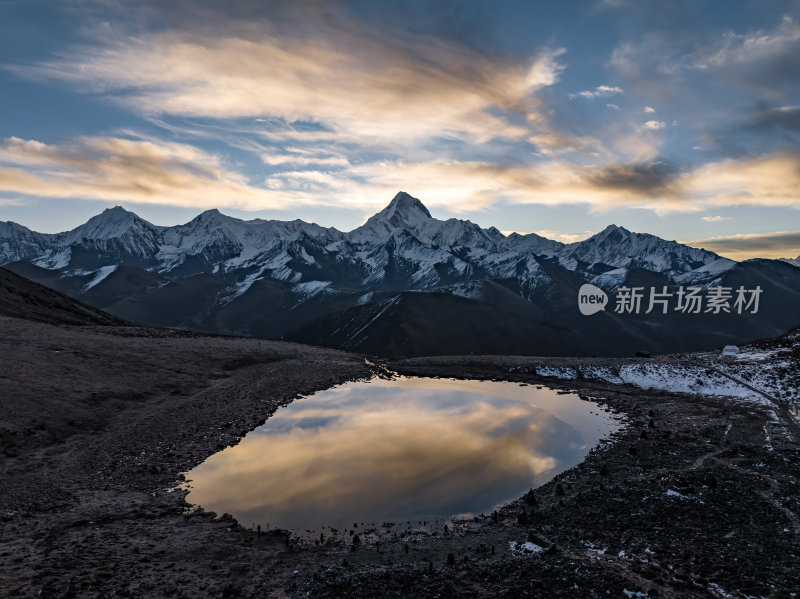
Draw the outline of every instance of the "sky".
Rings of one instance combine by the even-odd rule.
[[[347,231],[361,224],[402,189],[420,199],[436,218],[461,218],[506,231],[533,232],[566,242],[583,239],[612,224],[701,246],[734,259],[800,256],[800,0],[683,1],[583,0],[552,2],[457,0],[316,1],[198,0],[1,0],[0,5],[0,220],[12,220],[40,232],[68,231],[109,206],[121,205],[158,225],[177,225],[212,207],[239,218],[303,219]]]

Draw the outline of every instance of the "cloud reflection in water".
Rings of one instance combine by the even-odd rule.
[[[579,462],[593,445],[614,427],[611,418],[575,395],[508,383],[405,378],[397,380],[349,383],[297,401],[280,410],[238,444],[214,455],[188,474],[193,486],[187,500],[213,511],[231,513],[243,524],[258,523],[290,529],[344,526],[357,521],[401,520],[482,512],[548,480],[557,473]]]

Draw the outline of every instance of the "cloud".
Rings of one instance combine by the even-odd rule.
[[[717,215],[715,216],[703,216],[702,219],[703,220],[707,222],[719,222],[727,220],[730,220],[730,217],[726,217]]]
[[[613,95],[625,93],[623,89],[617,86],[600,85],[593,90],[587,90],[579,92],[576,94],[572,93],[567,95],[571,100],[579,96],[584,98],[591,99],[598,97],[607,97]]]
[[[254,187],[241,175],[224,167],[219,158],[190,145],[113,137],[84,137],[59,145],[49,145],[37,141],[10,137],[0,145],[0,192],[57,198],[75,198],[199,207],[280,208],[280,201],[266,190]]]
[[[617,105],[612,103],[608,103],[607,102],[606,107],[614,110],[618,110],[621,108]]]
[[[648,120],[640,126],[644,129],[653,131],[662,130],[666,128],[666,123],[661,121],[653,120]]]
[[[105,94],[137,112],[154,117],[165,114],[186,117],[234,118],[253,117],[320,124],[318,129],[365,138],[401,141],[443,136],[481,143],[499,137],[518,139],[550,133],[537,92],[557,82],[564,67],[559,57],[566,51],[562,48],[543,48],[527,59],[483,53],[458,42],[406,30],[381,31],[339,11],[320,8],[302,14],[289,28],[281,26],[281,20],[226,23],[219,31],[169,29],[137,35],[102,36],[94,45],[67,50],[61,58],[29,66],[7,67],[29,78],[67,82],[84,91]]]
[[[596,231],[585,231],[573,233],[566,233],[556,230],[538,230],[533,232],[541,236],[568,244],[587,239],[596,233]]]
[[[779,89],[786,83],[795,83],[800,75],[800,24],[796,23],[790,16],[786,15],[772,31],[757,30],[744,34],[726,33],[718,44],[705,49],[697,54],[695,66],[701,69],[713,70],[737,82],[770,90]]]
[[[654,113],[656,112],[655,109],[649,106],[645,106],[643,110],[646,113]]]
[[[714,237],[704,240],[685,242],[690,245],[707,249],[733,259],[740,260],[752,258],[770,258],[791,257],[800,255],[800,230],[795,231],[785,231],[769,233],[741,234]]]
[[[793,109],[800,79],[800,24],[790,17],[784,17],[771,27],[718,34],[702,26],[691,28],[677,36],[674,29],[654,28],[648,30],[637,40],[624,40],[613,50],[609,63],[616,80],[649,107],[663,107],[679,118],[685,134],[668,142],[671,147],[684,142],[688,148],[701,147],[717,157],[753,156],[786,148],[797,148],[797,123]],[[758,103],[756,113],[746,114],[746,106]],[[664,128],[670,121],[654,120],[653,124],[664,122]]]
[[[800,106],[794,105],[771,108],[763,106],[748,118],[743,128],[766,133],[774,133],[782,130],[800,134]]]
[[[722,206],[737,205],[784,206],[800,210],[800,152],[780,152],[753,158],[730,159],[709,163],[683,175],[680,182],[687,197],[700,204]]]
[[[350,164],[346,158],[341,156],[304,156],[300,151],[294,151],[287,154],[279,153],[267,153],[261,154],[261,159],[263,163],[272,166],[281,166],[286,165],[324,167],[328,166],[345,167]]]
[[[639,193],[645,196],[652,196],[665,193],[675,193],[673,189],[681,173],[676,166],[670,163],[660,161],[656,162],[625,165],[613,165],[595,168],[590,171],[587,180],[594,187],[622,192],[630,192]]]
[[[358,189],[366,194],[363,199],[388,197],[391,192],[400,188],[413,189],[416,196],[454,211],[476,210],[503,201],[544,205],[585,204],[595,211],[621,207],[648,209],[660,214],[675,212],[697,212],[708,208],[731,205],[782,206],[800,210],[800,153],[777,153],[750,159],[735,159],[713,162],[691,170],[683,170],[673,163],[662,161],[601,166],[588,166],[554,160],[546,164],[512,166],[482,162],[431,161],[421,163],[392,162],[354,167],[349,176],[364,182]],[[355,197],[360,192],[350,189]]]
[[[297,205],[323,205],[361,209],[367,215],[380,208],[401,188],[409,191],[433,207],[441,207],[453,212],[480,210],[500,202],[548,205],[582,204],[595,211],[624,207],[651,210],[658,214],[699,211],[727,205],[781,206],[800,209],[800,153],[777,153],[754,158],[717,161],[687,171],[666,160],[592,166],[557,159],[534,164],[506,164],[491,161],[442,159],[349,161],[317,150],[295,147],[284,154],[259,153],[272,170],[256,181],[227,166],[220,157],[190,145],[151,139],[112,137],[84,137],[54,145],[9,137],[0,146],[0,194],[93,199],[109,201],[153,203],[202,208],[229,207],[244,209],[288,209]]]
[[[758,30],[741,33],[729,31],[720,36],[704,38],[694,35],[674,35],[652,30],[635,43],[623,42],[613,50],[609,64],[623,77],[639,88],[656,97],[678,99],[688,88],[682,77],[698,73],[702,74],[704,84],[734,85],[769,92],[783,92],[795,84],[800,74],[800,25],[787,15],[771,30]]]
[[[391,161],[355,165],[342,174],[316,174],[300,171],[277,172],[269,182],[285,192],[312,193],[344,198],[349,202],[367,207],[368,213],[379,207],[399,189],[404,189],[421,198],[432,207],[445,207],[450,211],[461,212],[484,209],[498,202],[529,203],[553,206],[565,204],[584,204],[599,210],[620,206],[642,207],[660,211],[699,209],[684,201],[675,190],[671,190],[667,174],[647,173],[645,166],[621,167],[589,167],[554,160],[546,164],[509,166],[503,164],[475,161],[432,160],[424,162]]]

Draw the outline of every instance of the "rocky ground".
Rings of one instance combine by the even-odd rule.
[[[581,360],[492,357],[449,357],[376,364],[343,352],[285,343],[208,336],[127,326],[62,326],[0,316],[0,460],[0,596],[83,597],[373,597],[593,597],[793,597],[800,593],[800,452],[798,427],[786,408],[800,371],[797,337],[753,348],[741,358],[722,360],[714,354],[635,360]],[[340,382],[392,371],[413,375],[509,380],[574,390],[625,416],[627,425],[577,467],[499,510],[431,532],[420,527],[399,535],[379,527],[359,529],[357,545],[338,536],[316,544],[275,531],[260,535],[229,518],[189,507],[175,487],[183,473],[263,422],[275,409],[296,397]]]

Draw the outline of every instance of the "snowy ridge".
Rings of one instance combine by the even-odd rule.
[[[147,258],[156,250],[163,227],[158,227],[142,219],[135,214],[118,206],[106,210],[75,229],[57,236],[56,246],[67,247],[81,244],[85,246],[114,252],[124,252],[133,256]]]
[[[42,257],[49,250],[50,236],[34,232],[24,226],[10,222],[0,222],[0,262],[5,263],[15,261]]]
[[[420,200],[400,191],[385,208],[349,233],[303,221],[243,220],[227,216],[214,209],[203,212],[183,226],[159,227],[120,207],[108,209],[71,231],[53,235],[37,233],[15,223],[0,223],[0,264],[24,259],[46,269],[66,271],[85,270],[95,272],[100,265],[128,264],[172,277],[206,272],[227,279],[236,289],[220,301],[225,304],[247,292],[254,282],[264,277],[294,285],[316,281],[329,281],[329,289],[345,288],[361,296],[373,291],[424,290],[439,289],[467,297],[477,297],[479,290],[470,284],[487,279],[513,281],[521,296],[528,301],[536,291],[554,284],[544,267],[545,261],[579,273],[585,280],[610,291],[625,283],[631,268],[642,268],[666,275],[676,284],[708,285],[736,263],[709,252],[612,225],[587,240],[567,245],[534,234],[505,236],[494,227],[485,229],[467,220],[434,218]]]
[[[636,267],[673,276],[690,272],[721,260],[733,267],[734,262],[720,257],[711,252],[680,244],[674,241],[667,241],[650,234],[633,233],[622,227],[611,225],[599,233],[585,240],[565,246],[558,256],[561,264],[573,271],[582,263],[591,266],[597,264],[607,265],[616,268],[631,268]]]

